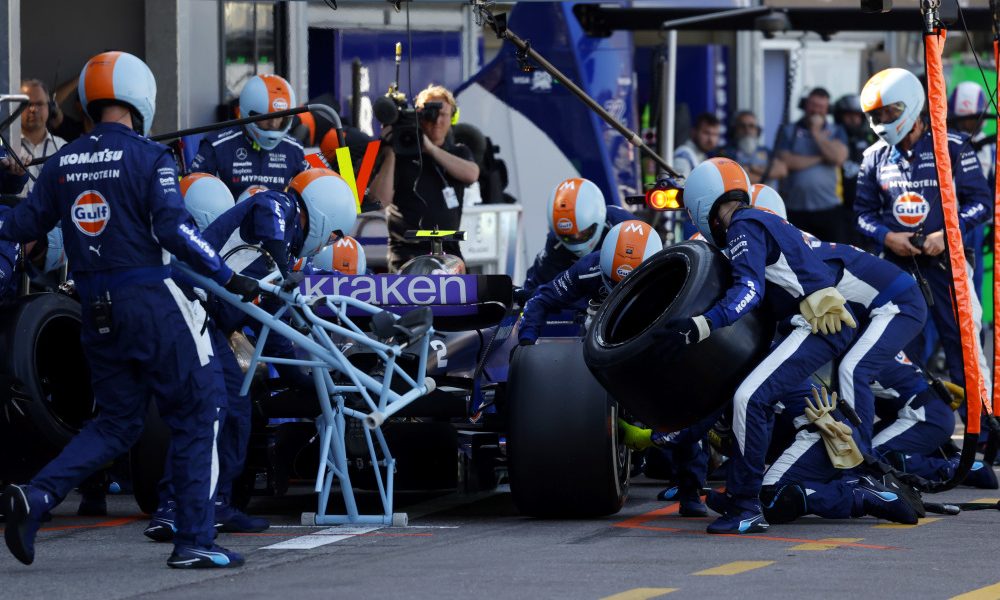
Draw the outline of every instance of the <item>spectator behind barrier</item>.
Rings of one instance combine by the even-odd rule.
[[[388,247],[388,261],[390,272],[395,272],[408,260],[431,251],[430,242],[409,242],[404,239],[405,231],[419,229],[453,230],[459,228],[466,187],[479,179],[479,168],[467,146],[448,142],[448,135],[458,108],[452,93],[444,87],[432,84],[418,94],[414,102],[421,134],[417,153],[413,156],[397,157],[391,142],[396,133],[391,125],[383,127],[381,152],[382,164],[371,185],[371,190],[386,208],[389,232]],[[461,257],[458,242],[445,242],[444,251]],[[440,107],[435,114],[434,106],[428,103],[439,103]]]
[[[50,118],[50,109],[55,105],[44,83],[37,79],[22,80],[21,93],[29,96],[29,103],[26,109],[21,113],[21,155],[25,164],[34,159],[50,156],[66,144],[66,140],[49,132],[46,126]],[[28,180],[21,194],[26,197],[30,192],[34,184],[34,180]],[[35,165],[28,168],[33,177],[37,178],[43,165]]]
[[[761,130],[756,116],[752,111],[744,110],[736,113],[733,117],[729,144],[721,151],[723,155],[737,162],[747,171],[752,183],[766,183],[772,187],[776,186],[777,180],[784,178],[788,172],[787,167],[783,161],[774,157],[771,149],[760,143]]]
[[[824,241],[845,242],[847,237],[847,216],[842,209],[839,166],[847,159],[846,135],[841,127],[827,122],[830,100],[829,92],[822,88],[814,88],[799,104],[805,114],[800,120],[782,127],[775,145],[776,154],[787,164],[789,175],[782,183],[781,193],[786,202],[790,221],[799,228],[812,233]]]
[[[683,177],[687,177],[693,169],[707,158],[713,156],[719,145],[721,127],[721,123],[717,117],[710,113],[702,113],[696,117],[689,139],[676,149],[673,156],[673,168]]]

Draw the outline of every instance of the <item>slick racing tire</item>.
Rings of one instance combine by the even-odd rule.
[[[675,431],[691,425],[710,415],[731,399],[737,387],[763,356],[770,344],[774,326],[753,311],[730,326],[716,329],[707,340],[691,346],[675,356],[664,355],[652,334],[672,319],[687,318],[703,314],[729,289],[731,280],[729,263],[718,250],[704,242],[693,241],[666,248],[643,263],[616,286],[595,316],[585,339],[584,355],[587,364],[601,384],[637,419],[647,426],[667,431]]]
[[[617,425],[618,405],[589,372],[583,360],[581,343],[575,339],[522,347],[514,355],[508,389],[509,421],[508,451],[510,484],[513,501],[520,512],[528,516],[552,518],[573,517],[597,517],[618,513],[627,497],[630,454],[619,438]]]
[[[159,415],[156,403],[150,400],[147,412],[145,425],[141,436],[131,449],[129,457],[134,496],[139,507],[144,513],[151,514],[157,509],[159,502],[159,483],[163,476],[165,463],[170,443],[171,433],[169,428]]]
[[[0,307],[0,388],[0,421],[21,432],[31,431],[32,445],[37,449],[44,446],[61,450],[96,412],[90,381],[90,375],[80,342],[81,312],[79,303],[62,293],[42,293],[20,297],[13,303]]]

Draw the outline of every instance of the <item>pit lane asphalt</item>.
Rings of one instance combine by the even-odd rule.
[[[637,600],[668,594],[670,598],[827,598],[832,597],[947,598],[1000,583],[1000,511],[968,511],[958,516],[931,515],[916,527],[890,526],[873,518],[838,521],[805,518],[794,524],[775,526],[762,536],[709,536],[703,532],[708,520],[678,517],[675,504],[655,501],[660,483],[634,479],[630,499],[619,514],[598,520],[537,520],[519,516],[505,490],[483,497],[402,497],[411,518],[409,528],[382,528],[362,535],[333,538],[329,527],[298,527],[300,510],[311,510],[312,496],[254,500],[253,512],[270,514],[277,526],[263,534],[220,534],[219,543],[246,554],[247,566],[234,570],[184,572],[164,566],[171,546],[152,543],[140,535],[146,521],[129,496],[110,497],[108,518],[76,518],[76,495],[69,497],[39,536],[34,566],[24,566],[0,549],[0,588],[3,598],[185,598],[189,599],[254,598],[553,598]],[[927,498],[936,501],[961,502],[1000,497],[998,492],[962,488]],[[274,544],[308,535],[340,540],[305,550],[263,549]],[[965,598],[1000,598],[999,586]]]

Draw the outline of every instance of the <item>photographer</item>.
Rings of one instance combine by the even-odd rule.
[[[432,85],[418,93],[414,103],[417,113],[417,124],[421,134],[412,155],[407,148],[401,148],[406,153],[397,156],[401,149],[395,137],[407,135],[404,128],[413,126],[401,118],[394,126],[383,126],[382,165],[372,184],[375,196],[386,207],[389,233],[389,268],[392,273],[411,258],[431,252],[431,244],[427,242],[409,242],[404,240],[405,230],[428,229],[453,230],[459,228],[464,192],[467,186],[478,179],[479,169],[467,147],[449,141],[448,136],[457,107],[453,94],[442,86]],[[444,244],[445,252],[461,257],[457,242]]]

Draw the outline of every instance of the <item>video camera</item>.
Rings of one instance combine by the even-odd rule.
[[[419,111],[409,106],[404,96],[396,92],[391,91],[385,96],[377,99],[373,104],[373,113],[382,126],[392,125],[393,129],[391,136],[392,147],[397,156],[414,156],[418,154],[423,135],[419,126],[419,122],[432,122],[436,121],[443,107],[443,102],[427,102]]]
[[[422,133],[419,126],[419,121],[430,122],[436,121],[443,106],[442,102],[427,102],[420,110],[410,107],[405,95],[398,90],[399,73],[402,54],[402,44],[398,42],[395,46],[395,60],[396,76],[386,95],[376,99],[373,105],[373,114],[383,127],[388,125],[393,127],[391,143],[395,154],[399,156],[414,156],[418,154],[422,140]]]

